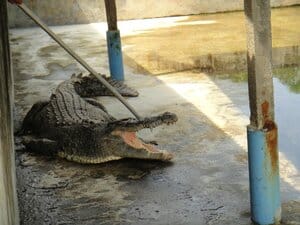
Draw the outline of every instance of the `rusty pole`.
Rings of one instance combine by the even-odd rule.
[[[124,79],[124,70],[123,65],[122,48],[120,35],[120,31],[118,30],[117,23],[117,12],[115,0],[105,0],[106,17],[107,17],[108,30],[106,34],[107,42],[108,55],[109,59],[109,64],[111,76],[113,79],[123,81]]]
[[[260,1],[262,0],[244,0],[247,32],[247,44],[248,82],[250,110],[250,124],[247,128],[249,168],[250,190],[251,212],[251,218],[253,222],[260,225],[279,224],[281,217],[280,195],[279,180],[279,170],[277,140],[277,127],[274,120],[274,103],[273,92],[272,63],[271,59],[272,51],[271,22],[271,15],[270,0]]]
[[[15,225],[19,224],[19,220],[17,200],[16,189],[16,182],[15,159],[13,137],[12,113],[13,99],[13,84],[11,66],[8,33],[7,6],[7,1],[0,1],[0,225]]]

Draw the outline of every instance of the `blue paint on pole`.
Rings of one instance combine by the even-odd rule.
[[[124,79],[123,59],[122,55],[122,51],[120,34],[119,30],[108,30],[107,33],[107,44],[109,61],[109,65],[110,69],[111,77],[116,80],[123,81]]]
[[[248,147],[249,175],[250,183],[251,219],[257,224],[262,225],[279,224],[281,217],[280,193],[279,186],[279,176],[277,142],[277,130],[275,124],[275,128],[270,130],[258,130],[250,126],[247,127]]]

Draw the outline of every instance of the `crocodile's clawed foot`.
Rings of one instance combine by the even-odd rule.
[[[110,77],[105,77],[104,75],[104,77],[108,83],[110,83],[122,96],[129,97],[137,97],[139,94],[136,90],[130,87],[123,82],[125,81],[121,81],[115,80]]]

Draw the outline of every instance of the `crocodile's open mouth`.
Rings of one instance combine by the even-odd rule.
[[[143,119],[139,120],[132,118],[128,118],[112,122],[107,125],[112,130],[112,135],[119,136],[127,146],[129,146],[135,153],[130,154],[128,149],[128,154],[130,157],[154,159],[165,160],[167,161],[172,159],[173,155],[167,151],[161,150],[155,145],[150,143],[146,143],[141,139],[137,137],[136,132],[146,128],[151,129],[164,124],[169,125],[175,123],[178,119],[175,113],[166,112],[157,116],[147,117]]]
[[[120,136],[124,141],[125,143],[134,148],[139,149],[145,149],[150,152],[160,152],[160,150],[154,145],[143,142],[142,140],[138,138],[135,132],[119,131],[116,134]]]
[[[136,135],[136,132],[122,131],[114,131],[113,134],[114,135],[120,136],[126,144],[133,148],[138,150],[145,151],[149,154],[154,156],[156,155],[160,155],[159,159],[165,160],[167,161],[172,159],[173,158],[173,154],[163,150],[161,150],[155,146],[156,145],[150,143],[146,143],[142,140]],[[155,159],[155,157],[152,158]]]

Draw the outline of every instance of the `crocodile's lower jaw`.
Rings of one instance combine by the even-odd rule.
[[[126,144],[127,144],[132,147],[136,149],[144,149],[148,151],[148,152],[157,153],[161,152],[159,149],[154,146],[155,145],[145,143],[137,137],[135,132],[121,131],[117,131],[119,130],[111,132],[113,135],[120,136]]]
[[[98,157],[90,157],[75,155],[71,155],[61,151],[62,152],[58,152],[58,156],[62,158],[64,158],[70,161],[77,162],[83,164],[97,164],[106,162],[110,161],[117,160],[121,159],[123,157],[116,156]]]

